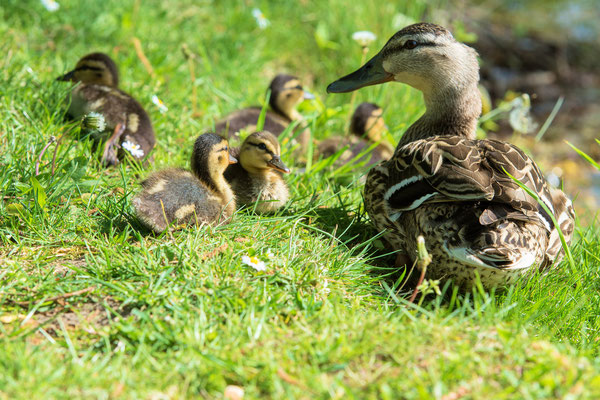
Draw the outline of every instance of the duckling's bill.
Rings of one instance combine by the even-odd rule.
[[[58,81],[73,81],[75,77],[75,70],[73,70],[61,76],[56,79]]]
[[[229,164],[234,164],[238,163],[238,160],[230,154],[229,155]]]
[[[270,167],[280,172],[285,173],[289,173],[290,169],[284,164],[279,156],[274,155],[272,159],[271,160],[267,162],[269,166]]]
[[[380,52],[370,60],[363,66],[356,71],[331,83],[327,88],[327,93],[343,93],[353,91],[366,86],[379,84],[391,81],[394,79],[393,74],[386,72],[383,67],[383,58]]]

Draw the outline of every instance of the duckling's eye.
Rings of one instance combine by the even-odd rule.
[[[417,47],[418,45],[417,41],[413,40],[409,40],[405,42],[404,47],[406,49],[413,49]]]
[[[258,146],[259,149],[266,151],[267,149],[265,144],[264,143],[260,143]]]

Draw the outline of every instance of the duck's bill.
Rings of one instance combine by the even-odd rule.
[[[73,70],[61,76],[56,79],[58,81],[73,81],[75,76],[75,71]]]
[[[289,173],[290,169],[286,166],[278,156],[274,156],[268,163],[269,166],[274,169],[280,172],[285,173]]]
[[[230,154],[229,157],[229,164],[234,164],[238,163],[238,160]]]
[[[314,94],[306,90],[303,90],[303,96],[304,100],[312,100],[316,98]]]
[[[392,81],[394,77],[383,69],[381,54],[377,54],[358,70],[331,83],[327,88],[327,93],[341,93],[350,92],[366,86],[374,85]]]

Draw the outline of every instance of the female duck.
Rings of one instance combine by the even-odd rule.
[[[270,110],[266,113],[263,129],[270,132],[278,137],[293,121],[303,121],[302,115],[296,110],[296,106],[305,99],[315,99],[312,94],[303,89],[301,82],[297,77],[284,74],[279,74],[272,81],[269,87],[271,94],[269,101]],[[241,130],[252,131],[256,130],[256,126],[261,111],[261,107],[250,107],[232,113],[216,124],[215,131],[227,137],[234,137],[239,138],[239,133]],[[303,129],[298,138],[301,148],[305,148],[310,138],[310,132],[307,128],[299,127]]]
[[[393,153],[393,149],[387,142],[383,141],[383,132],[387,129],[384,121],[382,117],[383,110],[375,104],[366,102],[359,105],[356,109],[351,120],[349,137],[335,137],[329,138],[321,142],[318,147],[319,153],[322,158],[326,158],[335,154],[342,148],[347,146],[348,150],[337,159],[336,164],[339,165],[354,161],[358,162],[367,159],[367,165],[371,165],[389,159]],[[357,156],[376,143],[376,145],[369,153],[360,159],[356,160]]]
[[[458,286],[471,287],[479,278],[485,288],[508,283],[538,267],[542,271],[558,259],[562,250],[557,229],[570,241],[574,227],[574,213],[570,202],[562,191],[549,187],[538,167],[522,150],[510,144],[494,140],[475,140],[476,125],[482,107],[478,87],[479,69],[475,50],[456,41],[444,27],[427,23],[420,23],[403,28],[391,38],[379,53],[357,71],[331,84],[328,92],[347,92],[366,86],[392,81],[404,82],[423,92],[427,109],[424,115],[404,133],[392,158],[371,169],[365,185],[365,207],[377,229],[386,232],[385,236],[392,246],[400,252],[397,263],[413,263],[417,252],[417,237],[422,234],[433,258],[428,270],[428,277],[435,279],[452,279]],[[509,173],[537,195],[552,216],[532,197],[511,179]]]
[[[225,180],[223,174],[228,165],[237,162],[229,153],[227,140],[213,133],[205,133],[196,139],[191,160],[191,166],[192,172],[182,169],[172,168],[154,173],[141,184],[143,189],[133,200],[133,205],[138,216],[145,225],[157,232],[162,232],[172,224],[179,225],[196,225],[207,224],[214,225],[228,223],[236,207],[233,193],[229,185]]]
[[[280,146],[275,136],[268,132],[263,131],[254,133],[247,137],[239,150],[233,153],[239,160],[238,164],[230,165],[225,172],[225,177],[231,185],[236,197],[237,204],[254,206],[257,211],[263,213],[273,212],[282,207],[289,198],[289,190],[281,174],[290,172],[289,168],[283,163],[280,157]]]
[[[71,90],[70,106],[68,113],[72,118],[79,119],[91,112],[95,112],[103,115],[106,125],[106,132],[101,132],[102,137],[97,139],[104,142],[101,161],[108,166],[117,164],[125,155],[124,149],[135,159],[141,160],[149,154],[155,144],[155,135],[149,117],[141,105],[132,97],[118,88],[119,78],[118,71],[115,63],[108,55],[101,53],[91,53],[80,59],[73,70],[56,79],[62,81],[81,82]]]

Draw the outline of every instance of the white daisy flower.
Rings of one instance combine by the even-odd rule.
[[[161,113],[164,113],[168,111],[168,107],[164,104],[162,100],[160,99],[155,95],[152,96],[152,101],[158,108]]]
[[[252,9],[252,14],[256,21],[256,22],[260,29],[264,29],[268,27],[270,25],[270,21],[266,18],[260,9],[256,8]]]
[[[131,155],[137,158],[141,158],[144,156],[144,152],[139,145],[128,141],[126,141],[121,144],[122,148],[123,148],[128,151]]]
[[[354,40],[362,47],[367,47],[376,39],[376,35],[373,33],[369,31],[358,31],[353,33],[352,38]]]
[[[258,271],[265,271],[266,267],[265,263],[256,257],[255,256],[249,257],[251,256],[244,255],[242,258],[242,263],[251,267]]]
[[[54,0],[41,0],[42,5],[48,10],[48,11],[53,12],[57,11],[60,7],[59,3]]]

